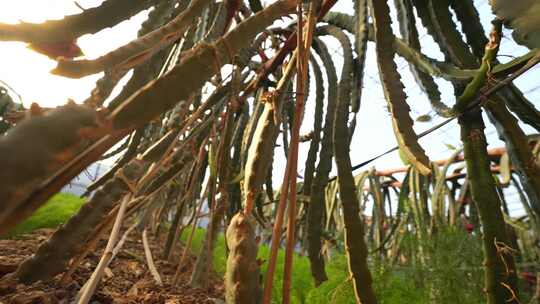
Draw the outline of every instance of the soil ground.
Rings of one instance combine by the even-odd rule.
[[[90,302],[92,304],[127,303],[178,304],[205,303],[223,303],[223,281],[216,273],[211,276],[208,289],[192,288],[188,285],[195,256],[189,256],[188,261],[182,270],[179,283],[176,289],[171,286],[175,270],[174,264],[166,260],[160,259],[161,247],[149,236],[150,246],[156,266],[163,281],[163,286],[159,286],[152,277],[146,262],[140,233],[133,231],[116,257],[110,265]],[[71,303],[80,288],[88,279],[98,263],[106,243],[105,239],[101,240],[100,249],[88,255],[84,261],[75,271],[69,284],[60,285],[61,274],[51,280],[44,282],[40,281],[30,285],[17,284],[5,279],[7,274],[16,270],[17,265],[36,251],[40,243],[46,240],[53,233],[55,229],[42,229],[13,239],[6,239],[0,240],[0,304],[52,303]]]

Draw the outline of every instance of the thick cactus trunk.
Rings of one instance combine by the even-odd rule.
[[[89,142],[100,136],[105,129],[105,122],[101,114],[87,107],[77,105],[71,102],[66,105],[46,112],[34,103],[30,111],[31,117],[19,123],[4,136],[0,137],[0,178],[1,187],[0,188],[0,235],[4,234],[38,208],[41,204],[29,204],[23,202],[44,180],[52,175],[72,158],[83,150]]]
[[[150,148],[145,153],[141,158],[135,158],[116,173],[115,177],[99,189],[85,206],[63,226],[57,230],[53,236],[46,242],[42,244],[34,256],[24,261],[14,275],[22,282],[28,283],[49,278],[63,271],[70,259],[84,249],[84,243],[92,233],[97,224],[99,224],[117,201],[130,191],[132,186],[136,183],[143,174],[149,163],[158,159],[164,154],[169,143],[176,133],[169,132]],[[167,180],[161,178],[167,174],[163,174],[154,180],[142,195],[149,195]],[[170,167],[178,171],[177,164]],[[41,269],[37,273],[35,269]]]
[[[197,287],[205,286],[208,282],[209,274],[212,270],[214,251],[216,240],[219,230],[220,224],[223,218],[228,205],[226,199],[221,198],[212,215],[209,227],[206,231],[204,245],[201,249],[201,251],[197,258],[191,278],[190,285]]]
[[[485,255],[485,288],[489,304],[501,303],[519,303],[517,297],[517,283],[516,270],[513,255],[514,250],[509,247],[509,240],[501,208],[501,204],[490,169],[490,162],[486,150],[487,142],[483,131],[484,127],[480,111],[476,111],[471,113],[467,113],[460,117],[461,135],[464,146],[464,152],[471,189],[472,196],[478,210],[483,230],[483,239]]]
[[[14,275],[19,281],[27,284],[40,280],[48,279],[64,271],[70,259],[78,253],[84,246],[84,242],[112,208],[117,201],[129,191],[128,186],[120,178],[116,177],[111,180],[95,193],[91,199],[81,208],[75,216],[71,217],[69,221],[55,232],[50,239],[40,246],[35,254],[21,263]],[[142,173],[144,168],[137,162],[132,162],[123,169],[123,174],[129,181],[134,182]]]
[[[230,252],[227,261],[227,268],[225,276],[225,298],[227,304],[242,304],[259,303],[261,298],[261,287],[259,267],[257,259],[257,252],[258,250],[255,238],[254,222],[242,212],[239,212],[233,217],[226,232],[226,240]]]

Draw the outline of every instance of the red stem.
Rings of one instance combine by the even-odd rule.
[[[269,74],[276,70],[276,68],[282,64],[286,56],[290,54],[296,47],[297,41],[297,31],[289,36],[283,46],[274,57],[265,63],[261,70],[258,74],[256,78],[246,89],[242,96],[242,100],[243,99],[253,92],[259,85],[261,81],[267,78]],[[326,14],[333,6],[338,0],[325,0],[322,5],[320,11],[318,18],[319,20],[323,18]]]
[[[282,304],[290,304],[290,295],[292,268],[295,238],[296,206],[296,177],[298,157],[299,132],[302,119],[304,104],[304,80],[305,70],[304,61],[303,26],[303,19],[302,4],[300,0],[298,6],[297,45],[298,54],[297,55],[296,102],[295,116],[291,141],[290,152],[291,162],[290,175],[288,219],[287,228],[287,236],[285,256],[284,273],[282,297]]]
[[[283,220],[286,204],[287,195],[289,188],[289,178],[292,165],[292,159],[290,158],[287,162],[284,176],[280,191],[280,196],[278,208],[276,213],[276,217],[273,229],[270,252],[267,271],[266,274],[264,290],[262,304],[271,304],[271,294],[273,282],[273,274],[274,274],[277,257],[277,252],[279,247],[279,243],[281,234],[281,228],[283,224]]]

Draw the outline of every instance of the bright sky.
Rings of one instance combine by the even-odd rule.
[[[35,101],[46,107],[52,107],[65,103],[68,97],[80,102],[89,96],[101,74],[90,76],[75,80],[52,75],[48,72],[55,66],[55,62],[40,54],[30,51],[24,43],[12,42],[0,42],[0,79],[6,82],[21,95],[26,106]],[[356,131],[351,146],[351,157],[353,165],[359,163],[392,147],[396,144],[378,76],[373,44],[370,44],[367,61],[367,67],[364,85],[363,98]],[[16,23],[20,20],[28,22],[42,22],[48,19],[59,19],[68,14],[75,14],[81,11],[72,0],[51,0],[47,1],[17,0],[4,5],[0,11],[0,23]],[[104,30],[95,35],[87,35],[80,38],[78,43],[88,59],[95,58],[128,42],[135,38],[140,24],[146,17],[146,11],[110,29]],[[448,157],[451,153],[447,145],[460,146],[459,131],[454,122],[420,141],[432,159],[440,159]],[[431,112],[428,100],[415,83],[405,61],[398,57],[397,62],[404,81],[413,119],[423,114]],[[536,90],[538,83],[538,70],[530,72],[516,82],[533,102],[540,97],[540,91]],[[422,29],[420,33],[423,50],[427,55],[442,60],[442,54],[429,36]],[[525,53],[526,49],[517,45],[510,39],[503,39],[500,54],[518,56]],[[482,22],[487,30],[492,17],[491,11],[487,0],[476,0],[481,16]],[[280,184],[285,162],[281,147],[276,150],[275,186]],[[395,153],[375,162],[376,168],[390,168],[403,165]],[[306,133],[312,129],[313,119],[313,107],[309,100],[301,133]],[[455,99],[450,84],[443,81],[437,81],[441,86],[444,101],[451,106]],[[341,49],[336,42],[328,38],[338,70],[339,75],[342,63]],[[352,1],[340,0],[333,10],[352,13]],[[488,124],[487,135],[492,147],[501,146],[493,127]],[[415,128],[418,133],[443,120],[435,117],[430,123],[416,123]],[[81,6],[87,8],[99,5],[103,0],[78,0]],[[303,164],[309,144],[305,143],[301,145],[299,164]],[[303,175],[303,165],[301,165],[298,172]],[[502,62],[509,58],[501,57]],[[530,133],[532,128],[525,128]]]
[[[52,75],[48,72],[56,66],[56,62],[44,56],[28,49],[25,43],[15,42],[1,42],[0,53],[0,79],[6,82],[22,96],[25,106],[35,101],[45,107],[51,107],[62,104],[70,97],[79,103],[89,96],[90,91],[94,88],[96,80],[100,78],[101,74],[94,75],[79,79],[71,79]],[[46,1],[18,0],[2,5],[0,12],[0,23],[17,23],[21,21],[38,23],[52,19],[60,19],[65,15],[81,13],[81,11],[75,4],[73,0],[50,0]],[[146,13],[144,12],[118,25],[113,29],[107,29],[100,32],[96,35],[85,35],[77,41],[87,58],[92,59],[104,54],[134,39],[141,23],[146,17]],[[78,2],[82,7],[87,8],[99,5],[103,0],[79,0]]]

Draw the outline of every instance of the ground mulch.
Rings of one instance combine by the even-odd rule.
[[[141,303],[162,304],[223,303],[223,279],[216,274],[212,274],[207,288],[191,288],[188,283],[195,260],[195,256],[189,256],[180,276],[179,284],[176,289],[171,286],[175,270],[174,263],[159,258],[163,247],[155,241],[153,237],[149,236],[150,246],[156,266],[163,281],[163,286],[159,286],[152,277],[146,262],[140,233],[133,231],[116,257],[111,263],[90,302],[92,304],[103,304],[114,303],[122,304]],[[87,256],[81,265],[75,271],[69,284],[60,285],[61,274],[46,282],[40,281],[28,286],[8,280],[8,274],[16,270],[18,264],[35,252],[40,243],[48,239],[55,230],[49,229],[43,229],[12,239],[0,239],[0,304],[18,304],[35,303],[54,304],[71,303],[80,288],[88,279],[98,263],[106,243],[105,239],[100,241],[99,249]],[[178,262],[178,257],[173,260]]]

